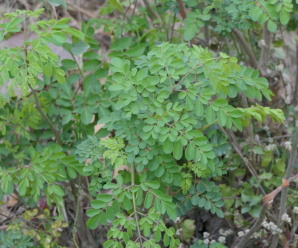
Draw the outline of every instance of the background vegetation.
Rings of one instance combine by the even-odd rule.
[[[33,1],[2,1],[0,32],[0,140],[0,247],[203,247],[297,247],[298,212],[296,182],[298,176],[296,159],[298,139],[297,118],[297,2],[289,0],[203,0],[119,1],[55,0]]]

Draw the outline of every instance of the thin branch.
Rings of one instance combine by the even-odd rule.
[[[56,128],[48,117],[44,112],[41,107],[40,104],[39,100],[37,96],[36,90],[32,88],[30,84],[28,82],[29,88],[30,88],[32,92],[34,97],[35,103],[36,108],[42,117],[47,123],[50,127],[55,137],[58,144],[62,146],[63,144],[60,137],[60,134]]]
[[[291,104],[297,104],[298,102],[298,96],[297,98],[298,94],[298,44],[296,41],[296,78],[295,83],[294,94],[292,102],[294,102]]]
[[[83,80],[84,78],[85,80],[85,76],[80,66],[73,53],[71,51],[70,53],[78,68],[80,74]]]
[[[147,9],[148,13],[148,15],[153,22],[156,18],[157,19],[161,22],[161,20],[154,10],[153,9],[148,1],[149,0],[143,0],[143,2]]]
[[[254,137],[253,127],[252,122],[250,122],[248,127],[249,141],[251,150],[252,149],[255,142]],[[248,104],[247,97],[243,94],[241,94],[242,100],[242,101],[244,108],[248,108]]]
[[[36,90],[32,88],[32,87],[29,82],[28,85],[31,90],[34,97],[35,102],[35,106],[38,111],[42,117],[48,124],[54,135],[58,144],[62,146],[63,144],[60,138],[60,134],[56,128],[48,117],[44,112],[41,107],[39,100],[37,96]],[[24,63],[26,68],[26,72],[28,70],[27,65],[27,45],[24,48]]]
[[[55,6],[51,5],[52,11],[53,9],[54,18],[52,19],[58,20],[58,16],[56,11]]]
[[[223,128],[220,125],[219,127],[224,134],[228,137],[229,137],[230,141],[231,141],[232,145],[237,153],[241,158],[243,161],[245,165],[249,171],[255,178],[259,183],[259,187],[263,194],[264,195],[266,194],[263,188],[260,183],[260,179],[259,179],[257,174],[255,170],[251,164],[249,162],[244,156],[242,153],[241,149],[238,144],[236,140],[235,136],[233,132],[228,132]]]
[[[289,182],[293,180],[297,177],[298,177],[298,174],[292,177],[289,176],[292,174],[297,156],[298,135],[298,130],[297,127],[292,141],[292,149],[285,176],[285,179],[288,179]],[[280,206],[279,219],[278,224],[280,224],[281,219],[282,215],[286,212],[287,196],[288,192],[288,187],[284,187],[282,190],[280,202]],[[275,235],[270,246],[270,248],[276,248],[278,244],[279,239],[279,235]]]
[[[263,203],[260,215],[258,219],[247,234],[243,237],[242,238],[238,244],[233,248],[245,248],[248,243],[248,241],[250,238],[260,227],[267,211],[270,207],[271,208],[273,201],[277,194],[281,192],[282,190],[287,189],[290,183],[291,182],[298,178],[298,174],[297,174],[287,179],[283,179],[283,181],[281,185],[270,193],[264,196],[263,199]]]
[[[267,69],[268,61],[269,61],[270,43],[270,33],[267,27],[267,22],[265,22],[263,26],[262,35],[262,40],[266,43],[263,45],[261,45],[261,55],[259,65],[259,71],[260,69],[263,75],[266,73]]]
[[[171,29],[170,37],[169,42],[172,42],[172,39],[174,35],[174,31],[176,19],[176,12],[173,17],[173,21]]]
[[[136,203],[135,192],[132,192],[132,195],[133,199],[132,197],[133,202],[134,214],[135,219],[138,233],[138,238],[140,239],[141,247],[142,245],[142,236],[139,224],[138,215],[137,206],[136,208]],[[134,164],[132,164],[131,167],[131,186],[133,187],[135,184],[135,171]]]
[[[94,13],[87,10],[78,5],[73,4],[71,1],[67,1],[67,5],[68,9],[77,11],[79,13],[77,14],[82,14],[90,18],[93,18],[94,19],[98,17],[97,12],[98,12],[97,9]]]
[[[80,204],[79,187],[77,190],[73,182],[72,180],[71,182],[71,186],[73,193],[75,197],[76,203],[76,209],[75,216],[74,220],[72,234],[73,232],[73,241],[76,248],[80,248],[79,247],[77,243],[77,234],[76,236],[77,230],[77,225],[79,212]],[[80,188],[81,184],[81,177],[79,174],[78,179],[78,185]]]
[[[183,5],[182,0],[177,0],[177,1],[179,5],[180,13],[182,17],[183,20],[185,20],[187,16],[186,17],[186,13]],[[194,38],[190,40],[191,45],[192,44],[195,44]]]
[[[173,92],[177,86],[181,84],[186,77],[195,69],[199,66],[201,65],[199,64],[197,64],[189,70],[180,80],[177,84],[174,84],[176,85],[172,88],[171,92]]]
[[[207,23],[204,27],[204,33],[205,41],[208,48],[209,46],[209,26]]]
[[[257,70],[258,68],[258,63],[253,51],[250,45],[249,45],[241,31],[237,30],[238,29],[234,29],[232,30],[241,46],[246,54],[247,54],[249,58],[250,64],[253,68]]]
[[[240,241],[235,247],[236,248],[245,248],[247,246],[248,242],[248,241],[254,233],[258,231],[259,227],[260,228],[264,218],[265,218],[266,213],[268,209],[268,206],[265,204],[263,204],[262,207],[259,218],[258,219],[250,229],[250,230],[246,235],[242,237]]]

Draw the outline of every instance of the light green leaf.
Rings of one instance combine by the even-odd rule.
[[[83,110],[80,118],[83,124],[87,125],[88,123],[89,125],[91,121],[93,116],[92,111],[87,107],[85,107],[84,110]]]
[[[91,201],[91,206],[95,209],[100,209],[105,207],[106,206],[106,202],[105,202],[101,200],[95,200]]]
[[[194,23],[190,23],[192,24],[185,25],[184,34],[184,36],[183,36],[186,41],[188,41],[192,39],[195,35],[198,30],[197,25]]]
[[[67,37],[63,32],[57,31],[58,32],[53,32],[52,36],[54,40],[61,44],[66,42],[67,41]]]
[[[50,77],[53,75],[53,68],[51,64],[50,63],[46,63],[46,64],[43,69],[43,71],[45,75],[45,76]]]
[[[55,7],[60,6],[58,5],[62,5],[66,10],[67,6],[65,0],[47,0],[49,4],[50,4]]]
[[[72,28],[66,28],[65,27],[64,32],[76,38],[81,40],[82,41],[84,40],[85,36],[86,35],[82,32],[76,29]]]
[[[285,8],[282,8],[280,12],[279,13],[279,18],[282,25],[285,25],[289,22],[290,18],[290,13],[285,10]]]
[[[100,215],[98,215],[100,214],[96,215],[90,218],[86,223],[87,227],[91,229],[93,229],[97,228],[100,222]]]
[[[132,39],[131,37],[125,37],[118,39],[112,43],[111,47],[110,48],[111,51],[116,50],[122,50],[127,48],[131,45]]]
[[[149,188],[156,189],[160,188],[160,182],[156,180],[151,180],[153,181],[149,181],[145,182],[145,185],[149,187]]]
[[[195,111],[196,115],[200,117],[201,116],[202,116],[204,112],[204,108],[202,103],[198,98],[195,102]]]
[[[189,143],[185,151],[185,156],[188,161],[192,160],[194,159],[195,149],[194,145],[191,143]]]
[[[268,20],[267,27],[270,32],[276,32],[277,28],[277,27],[276,23],[271,20]]]
[[[183,147],[180,141],[177,141],[174,145],[173,151],[173,155],[176,160],[180,160],[182,158],[183,152]]]
[[[172,202],[172,197],[162,192],[163,191],[153,189],[152,192],[157,197],[162,201],[168,202]]]
[[[225,126],[226,122],[227,122],[227,118],[228,118],[225,112],[221,110],[220,110],[217,115],[218,121],[218,122],[221,126]]]
[[[215,114],[213,109],[210,105],[206,110],[206,120],[208,124],[210,124],[214,123],[215,119]]]
[[[173,142],[172,142],[168,139],[167,138],[163,144],[163,149],[166,154],[168,154],[172,153],[174,145]]]
[[[120,3],[116,0],[110,0],[109,3],[121,13],[125,12],[124,11],[123,8]]]
[[[57,185],[52,185],[52,187],[53,193],[59,196],[64,196],[64,193],[65,195],[63,188],[62,190],[61,186]]]
[[[79,55],[87,51],[87,50],[90,46],[85,42],[83,40],[79,40],[77,43],[73,43],[71,49],[71,53],[72,51],[73,55]]]
[[[153,194],[151,192],[147,192],[144,202],[144,206],[147,210],[148,209],[152,206],[153,202]]]

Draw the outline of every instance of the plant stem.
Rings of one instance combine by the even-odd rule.
[[[228,132],[223,128],[220,125],[219,127],[224,134],[229,138],[235,150],[241,158],[249,171],[255,178],[259,183],[259,187],[263,194],[264,195],[266,195],[265,191],[261,185],[260,183],[260,179],[259,179],[257,174],[255,170],[251,164],[249,162],[244,156],[242,153],[241,149],[238,144],[236,140],[235,136],[233,132]]]
[[[237,30],[238,29],[233,29],[233,31],[237,39],[244,51],[248,56],[249,58],[250,64],[253,68],[257,70],[258,68],[258,63],[255,56],[253,51],[247,41],[246,41],[244,36],[241,31]]]
[[[252,155],[251,158],[251,162],[254,167],[256,163],[255,161],[255,157],[253,155],[252,150],[253,152],[253,147],[255,142],[254,135],[253,123],[252,120],[249,123],[248,128],[247,126],[248,134],[248,138],[250,147],[251,155]],[[249,107],[248,104],[247,98],[243,93],[242,95],[241,93],[242,101],[244,108],[248,108]]]
[[[298,129],[296,128],[295,134],[294,134],[292,142],[292,148],[289,161],[288,164],[285,176],[284,178],[287,179],[289,179],[291,174],[292,174],[294,168],[297,155],[298,135]],[[281,218],[284,213],[285,215],[286,209],[287,199],[288,187],[283,187],[282,190],[280,202],[280,210],[279,215],[278,226],[281,222]],[[275,235],[273,238],[270,248],[276,248],[278,244],[279,239],[279,235]]]
[[[298,102],[298,96],[297,98],[298,92],[298,44],[296,41],[296,75],[295,84],[294,93],[292,101],[292,104],[297,104]]]
[[[270,33],[267,27],[267,23],[266,21],[263,25],[262,36],[262,40],[264,40],[265,44],[261,46],[261,55],[259,65],[259,69],[260,69],[262,74],[264,75],[266,73],[267,69],[268,62],[269,58],[270,46]]]
[[[36,93],[36,90],[32,88],[30,84],[28,82],[29,87],[31,90],[33,94],[35,102],[36,108],[42,117],[48,124],[54,135],[58,144],[62,146],[63,144],[61,140],[60,135],[58,131],[46,114],[45,114],[40,105],[40,103]]]
[[[72,52],[70,52],[70,53],[78,68],[80,74],[83,80],[84,78],[85,80],[85,76],[80,66]]]
[[[46,114],[44,112],[41,107],[39,100],[37,96],[36,90],[32,88],[32,87],[28,81],[28,85],[30,89],[31,90],[34,97],[36,108],[42,117],[48,124],[54,135],[58,144],[62,146],[63,144],[60,138],[60,135],[58,131]],[[27,72],[27,44],[24,48],[24,62]]]
[[[75,230],[77,229],[77,222],[79,213],[80,201],[79,193],[79,189],[76,189],[74,183],[72,186],[73,193],[75,193],[76,205],[76,210],[74,222],[73,226],[73,240],[74,244],[76,248],[80,248],[79,247],[77,243],[77,237],[76,232],[78,231],[74,231]],[[78,184],[80,187],[81,183],[81,175],[79,175],[78,178]]]
[[[159,19],[158,16],[155,12],[150,5],[151,4],[147,1],[149,0],[143,0],[145,6],[146,6],[148,13],[148,15],[153,22],[156,18],[157,20],[158,18],[161,23],[160,17]]]
[[[182,0],[177,0],[177,1],[179,5],[180,13],[182,17],[183,20],[185,20],[187,16],[186,17],[186,13],[183,5]],[[194,38],[190,40],[191,45],[192,44],[195,44]]]
[[[247,246],[248,242],[248,241],[255,232],[260,228],[267,211],[267,205],[263,203],[259,218],[258,219],[251,228],[249,232],[244,236],[241,239],[239,243],[235,246],[233,247],[238,248],[245,248]]]
[[[137,227],[138,234],[141,245],[142,248],[142,235],[140,230],[138,217],[138,213],[137,209],[136,204],[135,192],[132,192],[132,196],[134,212],[134,215]],[[134,164],[132,164],[131,167],[131,186],[133,187],[135,184],[135,171]]]

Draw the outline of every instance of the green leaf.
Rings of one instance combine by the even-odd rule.
[[[115,214],[112,207],[110,207],[110,206],[106,208],[106,216],[108,220],[113,220],[115,218]]]
[[[215,114],[213,109],[210,105],[206,110],[206,120],[208,124],[213,124],[215,120]]]
[[[192,111],[194,108],[194,101],[188,96],[186,96],[186,108],[188,111]]]
[[[83,124],[88,125],[86,124],[90,124],[93,117],[93,114],[90,108],[85,107],[84,110],[83,110],[80,118]]]
[[[51,64],[50,63],[46,63],[43,69],[43,71],[45,75],[45,76],[50,77],[53,75],[53,68]]]
[[[189,143],[185,151],[185,156],[188,161],[193,160],[194,158],[195,152],[195,148],[193,144],[191,143]]]
[[[87,51],[87,50],[90,46],[85,42],[83,40],[79,40],[77,43],[73,43],[70,50],[71,51],[73,55],[79,55]]]
[[[150,188],[155,189],[159,189],[160,187],[160,182],[156,180],[154,180],[150,181],[144,182],[146,183],[144,184]]]
[[[218,121],[218,122],[221,126],[225,126],[225,125],[227,121],[227,115],[224,111],[220,110],[217,115]]]
[[[124,13],[124,12],[123,8],[117,0],[110,0],[109,2],[111,5],[112,6],[117,9],[120,13]]]
[[[280,12],[279,13],[279,18],[282,25],[285,25],[289,22],[290,18],[290,13],[285,10],[285,8],[282,8]]]
[[[182,158],[183,152],[183,147],[180,141],[176,141],[178,142],[175,142],[173,150],[173,155],[176,160],[180,160]]]
[[[176,207],[174,207],[171,205],[166,204],[166,211],[169,216],[172,221],[173,219],[173,221],[177,219],[177,212],[175,208]]]
[[[57,42],[62,44],[66,42],[67,41],[67,37],[63,32],[59,32],[60,31],[56,32],[53,32],[52,36],[55,41],[57,41]]]
[[[159,190],[157,190],[153,189],[152,192],[157,197],[162,201],[168,202],[172,202],[172,200],[171,196],[168,195]]]
[[[98,215],[100,214],[96,215],[90,218],[86,223],[87,227],[91,229],[93,229],[97,228],[100,222],[100,215]]]
[[[100,214],[102,210],[98,209],[88,209],[86,213],[88,217],[92,217],[96,215],[99,215]]]
[[[105,202],[101,200],[94,200],[92,201],[91,202],[91,206],[95,209],[100,209],[106,207],[106,202]]]
[[[168,154],[172,153],[174,145],[173,142],[172,142],[168,139],[166,139],[163,144],[163,149],[166,154]]]
[[[217,208],[215,208],[215,212],[218,217],[220,218],[224,218],[224,214],[222,210]]]
[[[65,27],[64,32],[80,40],[81,41],[83,41],[85,37],[84,33],[83,33],[80,31],[76,29],[72,28],[66,28]],[[86,44],[85,41],[84,43]]]
[[[121,69],[121,71],[124,64],[124,61],[122,59],[115,57],[111,59],[111,65],[112,65],[118,69]]]
[[[77,68],[77,66],[76,62],[70,59],[65,59],[60,62],[62,62],[62,66],[67,69],[73,69]]]
[[[150,191],[148,192],[147,192],[144,202],[144,206],[147,210],[148,209],[152,206],[153,202],[153,195]]]
[[[103,68],[99,68],[95,73],[95,75],[94,73],[96,79],[98,79],[105,78],[108,74],[108,70]]]
[[[58,5],[62,5],[66,10],[67,6],[65,0],[47,0],[49,4],[50,4],[55,7],[60,6]]]
[[[107,203],[111,202],[113,200],[113,196],[109,194],[97,194],[96,199],[99,200],[100,200]]]
[[[251,15],[252,20],[256,22],[257,21],[258,21],[261,15],[265,15],[264,14],[261,8],[257,6],[255,6],[251,8],[249,12],[250,17]]]
[[[188,41],[192,39],[192,37],[193,39],[198,30],[197,25],[194,23],[190,23],[192,24],[185,25],[184,32],[184,36],[183,36],[186,41]]]
[[[202,116],[204,112],[204,108],[202,103],[198,98],[195,102],[195,114],[199,117],[201,117]]]
[[[276,23],[271,20],[268,20],[267,27],[270,32],[276,32],[277,28],[277,27]]]
[[[54,192],[55,194],[60,196],[64,196],[64,193],[65,195],[63,188],[62,190],[61,186],[57,185],[52,185],[53,194]]]
[[[132,39],[131,37],[125,37],[118,39],[112,43],[111,47],[110,48],[111,51],[116,50],[122,50],[127,48],[131,45]]]
[[[117,200],[114,200],[112,204],[112,206],[114,213],[116,213],[120,212],[120,208],[119,204]]]
[[[199,202],[200,198],[199,196],[195,194],[195,195],[192,196],[191,201],[191,202],[193,206],[197,206]]]
[[[101,61],[97,59],[92,59],[90,60],[86,60],[88,61],[84,62],[83,66],[83,70],[89,71],[93,71],[97,69],[97,68],[101,63]]]
[[[107,217],[105,213],[103,212],[102,211],[99,215],[99,219],[101,224],[106,225],[107,223]]]

